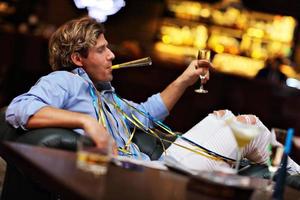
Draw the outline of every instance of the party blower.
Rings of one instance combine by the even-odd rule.
[[[115,69],[125,68],[132,67],[136,67],[147,66],[152,65],[152,61],[150,57],[146,57],[144,58],[143,58],[127,62],[119,64],[113,65],[112,67],[113,71]]]

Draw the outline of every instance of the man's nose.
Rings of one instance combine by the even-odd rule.
[[[108,55],[108,59],[111,60],[115,59],[115,56],[113,52],[109,49],[107,50],[109,50]]]

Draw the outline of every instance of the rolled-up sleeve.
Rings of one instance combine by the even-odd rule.
[[[158,120],[164,120],[169,114],[169,112],[160,95],[161,94],[156,94],[152,96],[146,101],[147,102],[142,103],[138,106],[141,110],[145,110],[153,117]]]
[[[67,97],[66,89],[62,87],[64,86],[65,78],[63,74],[59,76],[52,74],[41,78],[28,92],[17,97],[13,99],[13,100],[8,107],[6,113],[6,121],[10,123],[13,127],[17,128],[21,127],[22,129],[26,130],[26,125],[29,118],[42,108],[46,106],[51,106],[59,108],[63,106],[65,100]]]
[[[6,121],[10,123],[13,127],[18,128],[20,127],[25,130],[27,129],[25,127],[30,116],[34,114],[43,107],[47,106],[48,105],[39,100],[35,97],[31,95],[27,96],[27,94],[24,94],[14,99],[8,107],[6,113]]]

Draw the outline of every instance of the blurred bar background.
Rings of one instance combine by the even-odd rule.
[[[187,130],[213,110],[222,109],[231,109],[235,114],[252,113],[258,116],[269,128],[274,127],[284,128],[293,127],[296,131],[296,135],[300,135],[300,75],[299,71],[300,61],[300,35],[299,31],[300,5],[297,0],[241,0],[208,0],[204,1],[188,0],[126,0],[124,5],[116,14],[108,16],[104,24],[106,28],[106,37],[110,43],[110,47],[116,55],[115,64],[125,62],[144,57],[150,56],[153,62],[152,66],[148,67],[120,69],[114,71],[113,85],[121,96],[136,101],[143,101],[150,95],[163,89],[185,69],[190,60],[195,58],[197,49],[206,48],[210,49],[213,53],[212,61],[216,68],[211,74],[210,80],[205,87],[209,90],[209,94],[201,95],[194,93],[197,84],[187,90],[183,97],[167,119],[167,123],[175,130],[183,132]],[[0,107],[8,105],[12,98],[28,90],[41,76],[52,71],[48,63],[48,40],[52,32],[65,21],[88,14],[88,9],[78,9],[73,0],[0,0],[0,40],[1,48],[0,71]],[[265,66],[265,60],[279,56],[282,60],[280,69],[288,78],[286,83],[278,83],[254,78],[257,72]],[[102,4],[106,7],[111,3],[120,1],[106,1],[94,1]]]

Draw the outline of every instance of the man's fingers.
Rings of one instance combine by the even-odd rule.
[[[223,117],[225,115],[226,111],[224,110],[219,110],[217,111],[213,111],[213,114],[217,116],[218,117]]]
[[[238,121],[243,122],[241,123],[252,124],[252,125],[256,124],[256,119],[254,115],[240,115],[236,117]]]
[[[205,60],[197,60],[196,62],[196,66],[197,70],[199,68],[206,68],[213,69],[213,67],[211,63],[209,61]]]
[[[111,144],[109,144],[111,139],[112,140],[113,140],[110,135],[106,134],[102,134],[102,135],[99,136],[99,135],[94,136],[93,139],[96,144],[97,147],[106,147]]]

